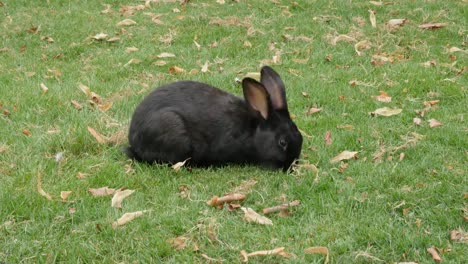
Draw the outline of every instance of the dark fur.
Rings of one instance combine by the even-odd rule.
[[[288,169],[294,160],[299,157],[302,144],[302,138],[296,126],[289,117],[283,83],[277,74],[270,67],[263,67],[262,72],[262,84],[250,78],[243,79],[243,85],[245,101],[224,91],[206,84],[192,81],[180,81],[159,87],[147,96],[136,109],[131,120],[129,135],[130,146],[126,151],[129,157],[140,161],[164,163],[175,163],[190,158],[190,164],[199,166],[222,165],[229,163],[241,163],[259,164],[266,167]],[[287,147],[280,146],[279,141],[282,137],[287,143]],[[265,120],[258,108],[263,109],[263,114],[268,113],[268,118]],[[266,101],[268,108],[261,108]],[[267,85],[279,87],[263,87]],[[259,104],[251,104],[252,101]],[[256,95],[251,98],[250,94]]]

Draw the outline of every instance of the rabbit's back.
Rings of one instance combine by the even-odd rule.
[[[192,81],[178,81],[158,88],[148,95],[135,110],[130,126],[129,137],[130,145],[129,154],[135,158],[149,162],[167,162],[174,163],[190,157],[195,162],[199,164],[215,164],[219,161],[225,161],[240,162],[250,155],[238,155],[238,149],[244,149],[249,131],[249,122],[250,116],[242,99],[210,85]],[[225,150],[229,148],[233,149],[233,154]]]

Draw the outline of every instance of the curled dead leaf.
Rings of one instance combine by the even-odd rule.
[[[185,72],[185,69],[182,68],[177,66],[173,66],[169,68],[169,73],[174,74],[180,74]]]
[[[49,89],[48,88],[44,83],[40,83],[40,87],[42,91],[43,94],[47,93]]]
[[[99,144],[104,144],[108,143],[109,139],[104,136],[98,132],[93,128],[88,126],[87,128],[89,133],[94,137]]]
[[[181,236],[174,238],[170,238],[165,241],[169,243],[177,250],[181,250],[185,248],[188,240],[188,238],[183,236]]]
[[[308,110],[307,110],[306,114],[309,115],[323,111],[322,110],[321,108],[317,108],[313,107],[311,108]]]
[[[66,202],[67,199],[72,192],[73,191],[61,191],[60,196],[62,200],[62,202]]]
[[[380,94],[377,96],[373,96],[371,97],[377,100],[377,101],[384,102],[386,103],[391,102],[392,98],[393,97],[388,96],[388,94],[384,91],[380,91]]]
[[[241,207],[241,209],[244,213],[244,219],[248,222],[250,223],[251,222],[264,225],[273,225],[273,222],[269,219],[256,213],[253,209],[244,207]]]
[[[262,211],[262,213],[266,215],[267,214],[273,213],[275,212],[288,210],[290,207],[294,207],[300,205],[300,201],[298,200],[297,200],[292,201],[292,202],[279,205],[273,207],[265,208]]]
[[[375,111],[370,113],[372,116],[378,115],[379,116],[383,116],[387,117],[399,114],[402,112],[402,109],[396,109],[387,107],[383,107],[383,108],[376,109]]]
[[[425,23],[418,26],[421,29],[439,29],[447,26],[447,23]]]
[[[460,230],[454,230],[450,231],[450,239],[451,241],[462,242],[468,242],[468,233]]]
[[[403,26],[408,20],[406,19],[391,19],[386,23],[387,25],[388,26],[392,28],[395,28]]]
[[[89,188],[88,191],[91,195],[96,197],[109,196],[114,194],[116,190],[111,188],[109,188],[106,186],[107,187],[95,188]]]
[[[99,40],[104,40],[109,36],[105,33],[101,33],[103,32],[99,33],[91,37],[92,39]]]
[[[236,193],[232,193],[234,194],[229,194],[225,196],[220,197],[216,196],[213,197],[208,201],[207,202],[208,205],[216,207],[221,205],[221,206],[225,203],[229,203],[235,201],[241,201],[245,200],[246,196],[244,194]]]
[[[361,56],[363,50],[367,50],[371,48],[372,47],[371,42],[367,40],[364,40],[359,42],[354,45],[355,50],[358,56]]]
[[[280,247],[272,250],[264,250],[247,253],[246,251],[242,250],[240,253],[243,258],[242,261],[244,262],[248,262],[248,258],[250,257],[265,256],[272,255],[276,255],[284,257],[289,257],[292,255],[291,254],[284,251],[285,248],[284,247]]]
[[[350,151],[344,150],[346,151],[343,151],[339,154],[330,160],[331,163],[335,163],[343,160],[356,159],[357,159],[357,157],[358,151]]]
[[[442,126],[442,123],[439,121],[435,119],[430,119],[428,120],[430,128],[434,128],[437,127]]]
[[[413,123],[416,125],[420,126],[422,121],[420,118],[413,118]]]
[[[325,259],[324,264],[327,264],[329,261],[329,251],[327,247],[319,246],[315,247],[311,247],[304,249],[304,253],[307,254],[320,254],[325,255]]]
[[[127,189],[125,190],[116,190],[111,201],[111,207],[120,208],[122,208],[122,200],[134,193],[136,191]]]
[[[71,103],[74,108],[78,110],[81,110],[83,107],[79,102],[75,100],[71,100]]]
[[[330,130],[327,130],[325,134],[325,139],[324,137],[325,145],[328,146],[332,144],[331,130],[330,132]]]
[[[125,19],[117,23],[117,26],[132,26],[137,24],[136,22],[130,19]]]
[[[432,247],[430,248],[428,248],[427,251],[431,256],[434,261],[441,262],[442,260],[436,248]]]
[[[376,20],[376,15],[375,17],[376,11],[368,9],[370,10],[368,10],[369,14],[369,19],[373,28],[376,28],[377,27]]]
[[[42,181],[41,176],[42,178],[42,174],[39,172],[37,175],[37,190],[40,195],[44,197],[48,200],[52,200],[52,196],[43,190],[42,185]]]
[[[177,164],[172,165],[172,167],[174,170],[174,171],[178,172],[185,164],[190,158],[187,158],[186,160],[179,162],[175,163]]]
[[[139,211],[128,213],[126,213],[116,221],[113,224],[112,222],[112,226],[114,229],[120,226],[124,225],[133,220],[136,218],[141,217],[146,212],[146,210],[144,211]]]

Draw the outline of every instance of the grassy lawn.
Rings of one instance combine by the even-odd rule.
[[[209,262],[208,258],[227,263],[242,262],[241,250],[248,252],[284,247],[290,256],[261,256],[248,258],[251,263],[324,263],[325,255],[303,253],[309,247],[322,246],[328,248],[330,263],[434,263],[427,249],[435,247],[444,263],[463,263],[468,251],[467,243],[450,238],[450,231],[458,231],[466,239],[468,211],[466,98],[467,78],[467,1],[385,1],[380,5],[372,1],[193,0],[184,5],[172,0],[135,1],[40,0],[0,0],[0,263],[92,263],[140,263],[157,262],[192,263]],[[222,168],[182,168],[177,172],[168,166],[132,163],[120,151],[126,143],[125,134],[134,108],[155,86],[183,79],[203,81],[241,96],[241,87],[235,80],[258,71],[263,64],[271,65],[282,77],[286,85],[289,109],[304,137],[301,165],[291,174],[244,166],[230,166]],[[241,210],[216,209],[205,204],[211,197],[236,191],[247,194],[241,205],[261,213],[262,209],[298,199],[301,205],[291,209],[288,216],[268,215],[274,225],[247,223]],[[95,197],[88,190],[105,186],[135,190],[123,203],[122,209],[111,207],[111,196]],[[111,224],[125,213],[145,210],[142,216],[115,229]],[[358,152],[354,158],[332,163],[331,159],[346,150]],[[403,110],[394,116],[379,116],[372,112],[384,107]],[[88,126],[106,137],[101,144],[88,130]],[[72,191],[67,199],[60,198],[61,191]],[[376,25],[372,26],[369,9],[375,15]],[[38,182],[45,194],[39,194]]]

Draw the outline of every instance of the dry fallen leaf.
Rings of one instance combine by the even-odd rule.
[[[460,230],[454,230],[450,231],[450,239],[451,241],[462,242],[468,242],[468,233]]]
[[[376,96],[372,96],[372,98],[376,99],[377,101],[384,102],[386,103],[391,102],[392,98],[393,97],[388,96],[388,94],[384,91],[380,91],[380,95]]]
[[[185,248],[186,247],[186,243],[188,240],[189,239],[183,236],[181,236],[174,238],[170,238],[165,241],[169,243],[177,250],[181,250]]]
[[[80,172],[78,172],[76,176],[78,179],[85,179],[88,175],[88,174]]]
[[[130,19],[125,19],[117,23],[117,26],[130,26],[138,24],[134,21]]]
[[[174,74],[180,74],[185,72],[185,69],[182,68],[177,66],[173,66],[169,68],[169,73]]]
[[[447,23],[425,23],[418,26],[418,27],[422,29],[439,29],[447,26]]]
[[[392,19],[387,22],[387,25],[393,28],[399,27],[404,25],[408,20],[406,19]]]
[[[288,210],[291,207],[297,206],[301,203],[300,202],[299,200],[294,200],[294,201],[276,206],[267,208],[264,208],[262,211],[263,214],[269,214],[275,212]]]
[[[331,163],[335,163],[343,160],[356,159],[357,159],[357,151],[349,151],[345,150],[330,160]]]
[[[332,144],[332,141],[331,132],[329,129],[327,132],[326,130],[324,141],[325,141],[325,145],[328,146]]]
[[[43,94],[47,93],[49,89],[48,88],[44,83],[40,83],[40,87],[42,91]]]
[[[28,129],[23,129],[22,132],[25,136],[31,136],[32,134],[30,130]]]
[[[161,54],[155,56],[158,58],[171,58],[176,57],[176,55],[172,53],[162,52],[164,53],[159,53]]]
[[[141,217],[146,211],[146,210],[144,211],[139,211],[128,213],[126,213],[116,221],[113,224],[112,222],[112,226],[114,229],[120,226],[124,225],[129,222],[135,219],[136,218]]]
[[[413,123],[416,125],[420,126],[420,125],[422,121],[420,118],[413,118]]]
[[[95,188],[89,188],[88,190],[91,195],[97,197],[105,196],[109,196],[115,193],[116,190],[111,188],[109,188],[106,186],[107,187]]]
[[[434,261],[441,262],[442,260],[439,254],[436,249],[437,248],[432,247],[430,248],[428,248],[427,251],[432,257]]]
[[[110,101],[108,102],[103,104],[99,104],[98,107],[101,111],[105,112],[109,110],[112,106],[113,104],[114,103]]]
[[[291,254],[284,251],[285,248],[284,247],[280,247],[272,250],[265,250],[248,253],[246,251],[242,250],[240,253],[243,258],[242,262],[248,262],[248,258],[251,257],[259,256],[278,255],[284,257],[289,257],[292,255]]]
[[[234,194],[230,194],[220,197],[216,196],[212,197],[208,202],[207,200],[207,204],[211,206],[221,206],[225,203],[229,203],[235,201],[241,201],[245,199],[245,195],[244,194],[236,193],[232,193]]]
[[[96,140],[99,144],[104,144],[108,143],[108,139],[104,136],[98,132],[93,128],[91,127],[87,127],[87,128],[89,132]]]
[[[66,201],[68,197],[72,192],[73,191],[61,191],[60,196],[62,200],[62,202],[66,202]]]
[[[370,113],[372,115],[376,115],[383,116],[387,117],[399,114],[402,112],[402,109],[395,109],[387,107],[383,107],[383,108],[376,109],[375,111]]]
[[[369,9],[368,11],[370,15],[369,16],[370,21],[373,28],[376,28],[377,27],[376,22],[376,17],[375,15],[376,11],[372,10]]]
[[[71,100],[71,103],[75,109],[80,110],[84,107],[79,103],[79,102],[75,100]]]
[[[42,188],[42,182],[41,178],[42,176],[40,172],[37,175],[37,189],[40,195],[44,197],[48,200],[52,200],[52,199],[51,195],[45,192]]]
[[[187,158],[186,160],[179,162],[175,163],[177,164],[172,165],[172,167],[174,170],[174,171],[178,172],[185,164],[190,158]]]
[[[244,218],[247,222],[251,222],[260,224],[265,225],[273,225],[273,222],[269,219],[256,213],[253,209],[244,207],[241,207],[241,209],[244,213]]]
[[[327,264],[329,261],[329,251],[327,247],[318,246],[316,247],[311,247],[304,249],[304,253],[307,254],[321,254],[326,256],[325,259],[324,264]]]
[[[116,190],[111,201],[111,207],[120,208],[122,208],[122,200],[134,193],[136,191],[127,189],[128,190]]]
[[[93,38],[91,39],[100,40],[104,40],[109,36],[105,33],[99,33],[94,36],[90,38]]]
[[[207,60],[204,65],[202,67],[201,72],[204,73],[208,72],[209,63]]]
[[[359,42],[354,45],[355,50],[358,56],[360,56],[362,55],[362,51],[370,49],[372,46],[371,42],[367,40],[364,40]]]
[[[311,108],[308,110],[307,110],[306,114],[309,115],[320,112],[321,111],[323,110],[321,108],[317,108],[313,107]]]
[[[435,119],[430,119],[428,120],[430,128],[434,128],[437,127],[442,126],[442,123],[439,121]]]

